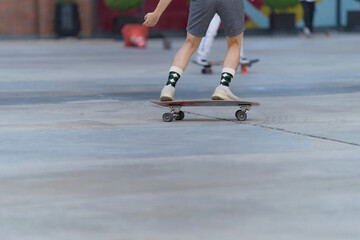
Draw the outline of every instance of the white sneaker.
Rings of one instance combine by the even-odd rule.
[[[195,61],[196,63],[200,65],[205,66],[209,65],[209,62],[205,59],[204,59],[199,55],[197,55]]]
[[[224,85],[219,85],[215,90],[214,94],[212,96],[212,100],[226,100],[230,101],[235,100],[241,100],[230,91],[229,87],[223,86]]]
[[[311,32],[309,28],[305,27],[303,31],[305,35],[305,36],[309,38],[311,36]]]
[[[160,99],[160,101],[173,101],[174,99],[175,88],[174,87],[170,85],[165,85],[161,92]]]
[[[242,65],[251,63],[250,62],[250,60],[248,58],[242,57],[240,59],[240,64]]]

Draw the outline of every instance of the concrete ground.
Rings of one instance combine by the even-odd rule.
[[[150,40],[147,49],[124,49],[122,43],[110,40],[4,41],[0,43],[0,240],[79,240],[180,240],[289,239],[293,240],[316,239],[360,239],[360,207],[360,34],[332,33],[329,38],[320,34],[308,39],[297,36],[270,36],[246,37],[245,51],[248,56],[261,58],[260,62],[252,67],[247,75],[237,74],[231,85],[232,91],[246,100],[258,101],[262,105],[249,111],[247,122],[238,122],[234,115],[236,108],[184,108],[185,120],[165,123],[160,118],[168,109],[157,107],[149,102],[150,98],[158,99],[160,90],[165,82],[171,59],[184,39],[172,39],[172,50],[164,50],[161,40]],[[219,81],[221,67],[214,67],[214,75],[201,75],[199,66],[190,64],[177,85],[176,99],[209,98]],[[215,41],[211,59],[222,59],[225,53],[225,38],[220,38]]]

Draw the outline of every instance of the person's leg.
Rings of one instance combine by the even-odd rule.
[[[200,44],[202,37],[197,37],[191,34],[192,33],[187,33],[187,37],[183,45],[178,51],[174,57],[171,68],[170,67],[169,73],[168,80],[164,88],[162,89],[160,99],[162,101],[171,101],[174,99],[175,87],[177,82],[186,68],[190,59],[193,54],[197,49]]]
[[[173,60],[171,68],[170,68],[168,80],[164,88],[162,89],[160,99],[162,101],[170,101],[174,99],[175,86],[181,75],[187,66],[190,59],[194,52],[196,51],[200,44],[202,37],[204,37],[211,21],[215,14],[215,8],[216,4],[215,0],[198,0],[190,2],[190,9],[187,27],[187,37],[185,42],[176,54]]]
[[[250,61],[246,56],[244,52],[244,38],[243,36],[241,45],[240,58],[240,64],[249,64],[250,62]]]
[[[193,54],[198,48],[202,39],[201,37],[197,37],[191,34],[192,33],[187,33],[187,37],[184,43],[180,49],[179,49],[174,58],[172,64],[172,66],[176,66],[184,70],[187,66],[190,59]]]
[[[243,33],[245,29],[244,6],[244,0],[233,0],[229,1],[217,0],[217,12],[222,20],[227,38],[227,43],[228,49],[224,60],[220,83],[220,85],[216,88],[214,93],[211,98],[214,100],[238,100],[239,98],[232,94],[229,88],[230,83],[234,76],[237,68],[239,64],[240,56],[241,44]]]
[[[306,27],[310,30],[310,4],[307,2],[305,2],[305,23]]]
[[[304,27],[304,32],[307,36],[311,34],[310,29],[309,12],[309,7],[308,2],[304,1],[301,2],[303,9],[303,17],[305,26]]]
[[[313,21],[315,9],[315,2],[310,2],[308,3],[309,9],[309,28],[312,33],[313,31]]]
[[[242,41],[243,34],[240,34],[240,35],[233,37],[227,37],[227,45],[228,49],[224,60],[223,68],[230,68],[236,70],[238,66],[240,58],[241,45]]]
[[[243,33],[239,35],[234,37],[227,37],[227,41],[228,49],[224,61],[221,78],[220,84],[216,89],[212,97],[213,100],[238,100],[239,98],[234,95],[229,89],[231,81],[235,75],[236,70],[239,64],[240,58],[241,45]]]
[[[303,11],[303,15],[304,27],[307,27],[307,6],[306,1],[301,1],[301,3]]]
[[[240,64],[249,64],[250,62],[250,60],[245,56],[244,49],[244,38],[243,36],[241,45],[240,58]]]
[[[205,36],[202,40],[197,52],[196,58],[196,62],[199,64],[207,65],[208,64],[207,59],[209,53],[211,49],[214,39],[216,36],[221,23],[220,17],[216,13],[211,21]]]

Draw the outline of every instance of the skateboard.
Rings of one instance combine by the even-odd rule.
[[[185,118],[185,113],[180,109],[183,107],[211,106],[238,106],[240,109],[236,111],[235,116],[240,121],[245,121],[247,118],[247,114],[252,106],[256,106],[261,105],[257,102],[249,101],[236,100],[232,101],[218,100],[187,100],[167,101],[149,100],[153,103],[164,107],[168,107],[170,111],[163,114],[162,118],[164,122],[170,122],[174,120],[181,120]]]
[[[201,69],[202,74],[211,74],[213,73],[212,68],[212,66],[221,66],[223,63],[223,61],[210,61],[208,65],[204,65],[200,64],[195,61],[192,62],[203,67],[202,71]],[[243,64],[239,64],[239,65],[241,68],[241,73],[243,74],[247,74],[248,72],[248,67],[251,67],[253,63],[254,64],[260,61],[260,59],[252,59],[248,62],[250,63]]]

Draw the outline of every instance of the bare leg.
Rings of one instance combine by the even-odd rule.
[[[182,46],[175,55],[173,60],[172,65],[169,71],[169,76],[168,81],[163,89],[162,89],[160,97],[160,101],[170,101],[174,99],[175,87],[177,82],[185,69],[186,68],[191,57],[197,49],[200,44],[202,37],[197,37],[187,32],[187,38]]]
[[[239,64],[240,58],[240,53],[242,40],[243,34],[240,34],[240,35],[233,37],[227,37],[227,44],[228,48],[224,61],[223,68],[230,68],[236,70]]]
[[[221,76],[220,85],[216,88],[214,93],[212,96],[212,100],[239,100],[239,98],[232,93],[229,88],[231,80],[234,76],[239,64],[240,59],[240,55],[241,45],[243,34],[233,37],[227,37],[228,50],[225,57]]]
[[[173,60],[172,65],[173,66],[179,67],[180,69],[185,70],[191,57],[198,48],[200,44],[202,39],[201,37],[197,37],[189,33],[187,33],[187,37],[184,43],[180,49],[178,51],[175,56]]]

